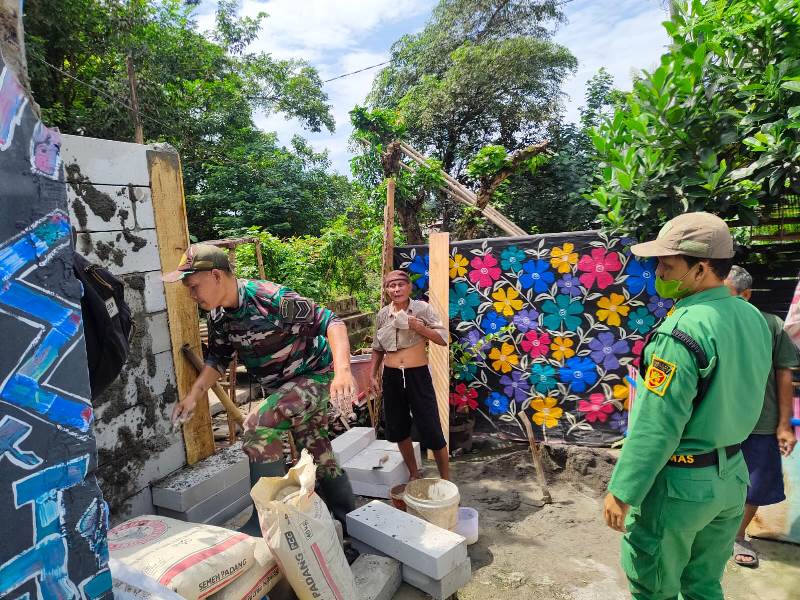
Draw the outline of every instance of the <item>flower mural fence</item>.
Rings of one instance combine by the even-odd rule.
[[[450,246],[450,330],[453,341],[476,349],[474,361],[456,366],[451,384],[451,403],[456,407],[468,402],[483,418],[479,429],[494,428],[517,436],[525,434],[516,416],[521,409],[532,422],[536,438],[588,445],[609,445],[623,436],[627,423],[631,381],[630,370],[643,346],[645,336],[672,307],[672,301],[655,295],[655,261],[639,261],[628,250],[634,240],[607,236],[598,231],[452,242]],[[408,246],[395,249],[395,264],[410,273],[417,297],[424,296],[428,286],[428,246]]]

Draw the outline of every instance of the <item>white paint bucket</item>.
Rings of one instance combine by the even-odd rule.
[[[450,481],[434,478],[425,478],[409,482],[406,486],[404,497],[408,513],[419,517],[431,523],[448,530],[454,530],[458,521],[458,508],[460,496],[457,486]]]

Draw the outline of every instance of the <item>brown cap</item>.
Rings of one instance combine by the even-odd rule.
[[[704,212],[694,212],[681,214],[667,222],[661,229],[655,240],[631,246],[632,253],[641,257],[650,257],[684,255],[701,258],[716,259],[732,258],[734,254],[733,240],[728,225],[721,219],[715,215]]]
[[[162,280],[166,282],[176,282],[193,273],[201,271],[209,271],[216,269],[230,271],[230,264],[226,253],[220,248],[207,244],[194,244],[188,248],[181,258],[179,262],[178,268],[174,271],[162,275]]]
[[[401,280],[410,283],[410,279],[409,274],[402,270],[393,270],[386,275],[384,279],[384,286],[389,285],[392,281]]]

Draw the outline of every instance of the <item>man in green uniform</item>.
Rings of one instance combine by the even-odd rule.
[[[771,366],[771,339],[765,320],[756,308],[740,298],[732,297],[723,282],[730,269],[734,253],[731,233],[722,219],[707,213],[686,213],[666,223],[655,240],[631,247],[634,255],[658,258],[656,291],[663,297],[677,299],[674,309],[653,332],[645,346],[629,432],[611,480],[604,506],[604,518],[609,526],[624,533],[621,558],[633,598],[639,600],[723,600],[721,577],[740,523],[749,480],[747,467],[739,448],[758,420],[764,398],[764,388]]]

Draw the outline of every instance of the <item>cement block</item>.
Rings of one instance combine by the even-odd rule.
[[[441,579],[467,558],[466,538],[394,508],[380,501],[373,501],[347,515],[347,529],[350,536],[378,549],[434,579]]]
[[[402,579],[407,583],[421,590],[431,596],[436,600],[445,600],[469,583],[472,577],[470,557],[467,558],[441,579],[434,579],[415,569],[407,565],[402,565]]]
[[[370,427],[354,427],[332,440],[331,444],[335,455],[340,464],[344,464],[350,460],[375,440],[375,430]]]
[[[61,153],[64,164],[68,166],[76,164],[80,167],[80,176],[95,184],[149,186],[150,182],[146,153],[152,146],[71,135],[62,135]]]
[[[359,481],[355,481],[351,479],[351,484],[354,494],[370,498],[377,498],[390,499],[390,487],[386,485],[366,483]]]
[[[77,237],[77,250],[90,261],[101,265],[109,269],[114,275],[122,275],[160,270],[161,266],[157,243],[156,233],[154,229],[148,229],[128,233],[113,231],[86,233],[79,233]]]
[[[144,273],[145,282],[144,293],[144,308],[147,313],[152,313],[166,310],[166,301],[165,297],[164,284],[161,278],[161,270]]]
[[[204,523],[214,525],[221,526],[253,504],[249,493],[236,500],[216,514],[207,519]]]
[[[144,326],[151,338],[151,352],[154,354],[171,352],[171,341],[168,324],[167,313],[166,311],[149,315],[144,320]]]
[[[400,563],[394,559],[375,555],[362,554],[351,566],[357,593],[359,600],[392,600],[402,581]]]
[[[71,223],[75,223],[78,232],[120,231],[124,229],[132,230],[136,229],[135,216],[135,210],[129,195],[129,188],[125,186],[97,185],[82,183],[69,183],[67,187],[67,197]]]
[[[178,512],[185,512],[193,506],[250,475],[247,456],[241,451],[241,444],[237,443],[196,464],[185,468],[158,483],[153,486],[153,504],[159,507]]]
[[[381,485],[391,487],[408,481],[410,474],[399,452],[379,450],[374,450],[367,448],[342,465],[343,469],[348,473],[351,483],[357,481],[374,485]],[[382,469],[373,469],[383,457],[387,457],[386,461],[382,463]]]
[[[351,537],[349,540],[351,547],[358,551],[359,554],[366,554],[378,556],[388,556],[383,552],[361,541]]]
[[[152,202],[151,189],[148,187],[130,187],[129,191],[135,215],[135,223],[137,228],[142,229],[154,229],[155,225],[154,212]]]
[[[399,452],[398,444],[384,440],[374,440],[367,448],[371,450]],[[421,447],[419,442],[412,442],[412,444],[418,468],[422,467]]]
[[[144,514],[154,514],[155,510],[152,501],[152,495],[150,486],[148,486],[124,500],[123,506],[118,512],[110,514],[110,527],[114,527],[120,523]]]
[[[159,506],[157,510],[159,515],[195,523],[206,523],[211,519],[243,497],[249,498],[250,485],[248,475],[194,505],[183,511],[175,511]]]

